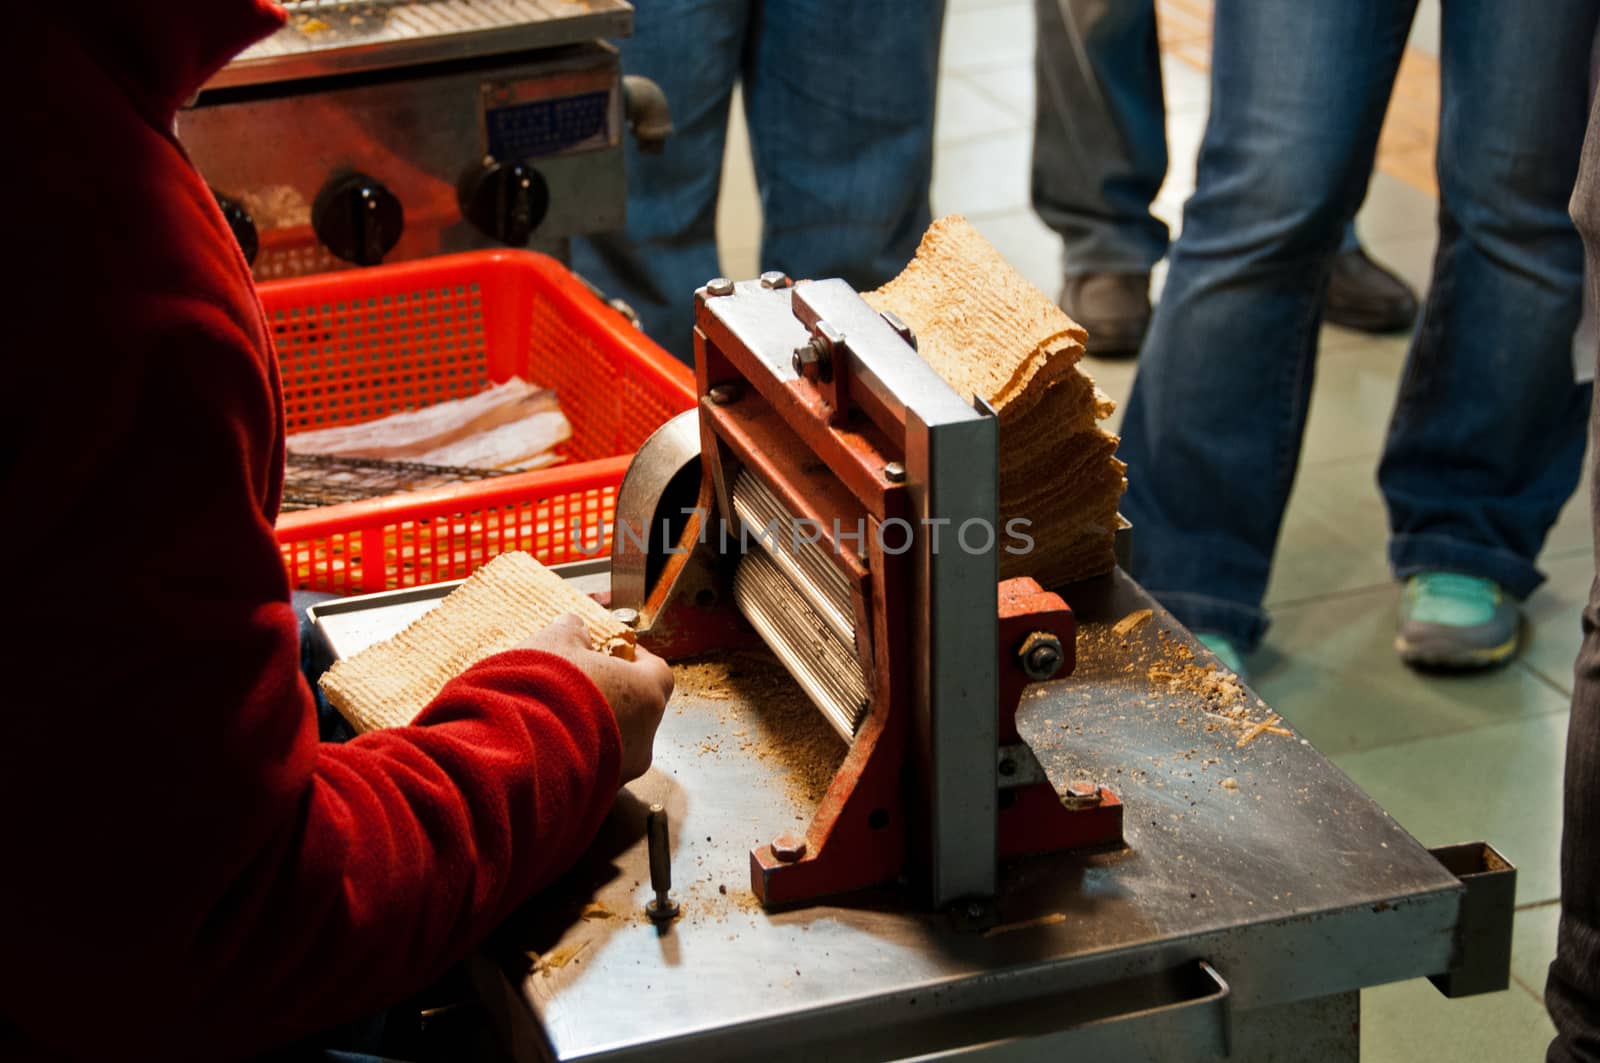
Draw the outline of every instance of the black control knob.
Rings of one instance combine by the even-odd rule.
[[[213,195],[248,264],[253,265],[259,252],[259,234],[253,218],[246,208],[238,201],[213,191]]]
[[[469,169],[458,184],[458,199],[463,215],[485,234],[509,246],[525,246],[548,212],[550,196],[547,183],[540,173],[526,162],[487,162]]]
[[[381,182],[364,174],[357,173],[333,179],[319,193],[312,208],[312,226],[319,239],[337,258],[360,265],[374,265],[380,263],[399,241],[404,227],[403,209],[398,198]]]

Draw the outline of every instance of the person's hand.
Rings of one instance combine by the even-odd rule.
[[[632,662],[593,650],[580,617],[568,613],[514,648],[539,650],[560,656],[574,664],[594,682],[613,711],[621,737],[622,753],[621,769],[623,783],[641,776],[650,768],[654,737],[675,683],[672,671],[665,661],[638,645]]]

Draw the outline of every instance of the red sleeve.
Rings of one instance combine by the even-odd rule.
[[[484,936],[509,910],[573,861],[595,832],[618,787],[620,744],[613,716],[595,686],[569,663],[531,650],[497,655],[450,683],[412,727],[368,735],[342,746],[318,744],[311,694],[299,672],[296,620],[271,528],[254,497],[252,381],[217,314],[185,307],[209,327],[169,336],[154,365],[124,381],[135,417],[104,413],[88,454],[59,434],[59,455],[79,481],[38,518],[32,564],[16,572],[28,622],[4,655],[15,698],[7,708],[0,806],[28,812],[8,835],[10,874],[0,880],[1,1011],[34,1040],[74,1054],[213,1058],[268,1046],[376,1010],[424,987]]]
[[[69,243],[72,256],[24,280],[0,440],[0,546],[10,622],[0,645],[0,807],[5,809],[5,869],[0,889],[0,1058],[40,1049],[83,1058],[217,1059],[246,1054],[366,1013],[423,987],[579,854],[616,795],[620,754],[614,719],[595,687],[569,664],[531,651],[495,656],[449,685],[413,727],[365,737],[340,748],[317,743],[312,695],[298,672],[297,624],[270,520],[282,457],[276,385],[258,310],[208,194],[170,144],[143,133],[107,144],[117,180],[99,181],[100,168],[64,171],[56,192],[85,217],[117,218],[92,240]]]

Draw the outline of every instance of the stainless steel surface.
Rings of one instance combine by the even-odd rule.
[[[927,785],[931,831],[927,851],[931,902],[939,906],[967,897],[990,897],[996,892],[997,816],[994,750],[998,744],[997,599],[997,419],[976,414],[947,387],[942,394],[906,398],[906,462],[913,517],[922,523],[912,586],[913,645],[926,649],[913,674],[914,707],[921,718],[918,755]],[[959,543],[970,523],[989,530],[989,551],[971,554]]]
[[[632,6],[622,0],[376,0],[372,2],[314,1],[288,4],[292,16],[287,27],[248,49],[209,81],[207,88],[262,84],[551,48],[593,39],[628,36],[632,29]]]
[[[843,739],[850,741],[867,713],[869,692],[858,661],[849,642],[843,641],[771,555],[758,549],[749,551],[736,567],[733,591],[738,608]]]
[[[411,623],[438,605],[440,601],[464,581],[442,583],[319,602],[307,610],[308,616],[326,640],[335,660],[351,656],[368,646],[394,636]],[[611,587],[609,561],[602,558],[553,566],[552,570],[560,574],[583,594],[605,594]]]
[[[699,485],[700,431],[698,410],[689,410],[677,415],[657,429],[638,449],[619,487],[614,508],[617,529],[613,539],[611,566],[612,601],[615,606],[638,609],[645,604],[650,572],[647,531],[658,527],[663,516],[677,516],[671,510],[694,506]],[[682,485],[681,497],[672,497],[674,483]]]
[[[1162,652],[1200,651],[1168,614],[1119,574],[1066,593],[1081,625],[1079,661],[1074,675],[1030,688],[1018,716],[1023,734],[1058,787],[1076,776],[1102,779],[1126,801],[1128,851],[1066,854],[1022,861],[1003,870],[995,932],[961,933],[887,892],[842,905],[766,914],[748,892],[748,850],[774,822],[804,823],[811,810],[801,787],[802,761],[784,753],[761,709],[760,687],[711,694],[683,681],[659,733],[655,769],[624,792],[591,852],[562,882],[546,891],[497,938],[488,1000],[512,1032],[521,1058],[669,1062],[760,1056],[771,1063],[788,1060],[896,1058],[942,1036],[946,1047],[1008,1036],[984,1020],[1014,1010],[1049,1016],[1058,999],[1207,959],[1231,984],[1235,1060],[1354,1058],[1354,989],[1449,969],[1463,888],[1439,863],[1304,740],[1267,734],[1241,748],[1231,727],[1210,730],[1203,697],[1128,667],[1108,628],[1127,613],[1153,607],[1156,617],[1131,638]],[[644,807],[653,801],[667,807],[680,842],[673,863],[683,915],[663,938],[643,918],[582,919],[585,904],[637,914],[649,896]],[[1159,1060],[1219,1058],[1194,1046],[1169,1045]]]
[[[918,1053],[913,1039],[904,1058],[920,1063],[958,1059],[972,1063],[1039,1063],[1104,1054],[1114,1061],[1170,1059],[1173,1048],[1180,1045],[1194,1057],[1227,1056],[1230,1042],[1229,985],[1211,965],[1199,960],[1172,971],[1126,980],[1050,1001],[1050,1007],[1010,1006],[975,1020],[970,1016],[944,1036],[920,1030],[921,1040],[949,1042],[935,1051]]]
[[[548,188],[548,208],[527,246],[559,254],[570,236],[619,229],[624,224],[626,193],[621,142],[620,70],[614,48],[595,43],[545,53],[493,59],[487,66],[420,68],[392,78],[335,80],[303,95],[293,86],[207,92],[178,118],[179,137],[214,191],[244,206],[260,233],[260,252],[253,268],[260,280],[349,267],[320,243],[312,227],[313,206],[322,190],[342,174],[361,173],[383,184],[401,203],[404,227],[386,262],[504,245],[465,219],[457,190],[466,175],[499,148],[531,164]],[[568,100],[588,100],[596,109],[597,133],[573,144],[554,134],[542,141],[521,130],[518,116],[536,111],[552,122]],[[491,132],[488,115],[501,115]]]

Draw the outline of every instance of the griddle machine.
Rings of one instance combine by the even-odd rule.
[[[1207,681],[1209,654],[1121,571],[1049,594],[1027,579],[997,583],[994,549],[935,548],[931,529],[996,522],[995,417],[965,404],[916,354],[910,329],[878,314],[842,281],[800,283],[772,273],[754,282],[714,280],[696,294],[699,409],[666,424],[640,451],[619,493],[612,555],[571,572],[637,627],[641,641],[685,665],[657,742],[655,768],[626,791],[588,856],[475,959],[479,987],[517,1060],[1036,1060],[1095,1054],[1114,1060],[1356,1060],[1361,987],[1428,975],[1450,996],[1507,985],[1514,869],[1483,842],[1428,852],[1247,690]],[[447,585],[350,599],[317,609],[316,621],[340,655],[393,632],[448,591]],[[676,837],[669,855],[659,831],[663,811]],[[832,743],[819,786],[812,760]]]
[[[603,39],[631,34],[633,9],[625,0],[286,0],[290,23],[228,64],[179,115],[178,135],[212,188],[258,279],[263,280],[483,248],[528,247],[563,258],[570,237],[620,229],[626,219],[622,127],[630,124],[642,151],[658,150],[672,129],[665,99],[654,82],[621,74],[617,51]]]

